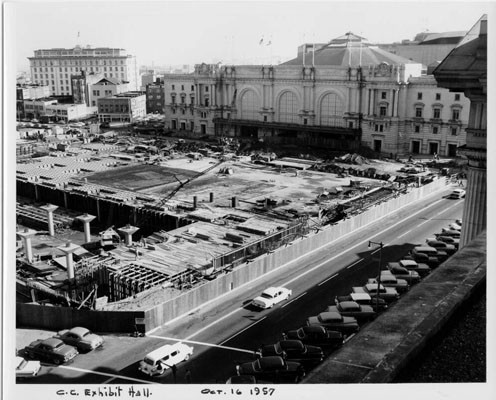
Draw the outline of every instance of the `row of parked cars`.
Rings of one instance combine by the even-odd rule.
[[[103,346],[104,340],[101,336],[95,334],[83,327],[75,327],[71,329],[59,331],[56,335],[51,338],[38,340],[34,341],[24,348],[24,354],[31,360],[27,360],[17,354],[16,359],[16,377],[22,378],[36,376],[39,372],[41,368],[40,360],[58,365],[65,363],[74,359],[78,354],[88,352]]]
[[[404,258],[396,262],[388,262],[386,270],[382,270],[379,276],[370,279],[362,286],[353,287],[349,295],[335,297],[335,304],[328,306],[322,313],[307,318],[306,325],[283,333],[281,341],[263,346],[255,351],[258,356],[256,360],[236,365],[237,375],[229,378],[226,383],[297,382],[303,378],[306,371],[324,360],[326,355],[342,345],[346,337],[359,331],[360,325],[373,319],[423,278],[458,249],[461,226],[461,220],[457,220],[432,238],[428,238],[425,245],[417,246]],[[278,303],[290,299],[292,290],[282,287],[270,287],[252,301],[251,305],[260,309],[269,309]]]

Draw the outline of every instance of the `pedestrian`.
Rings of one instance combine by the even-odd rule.
[[[191,383],[192,381],[191,377],[191,373],[189,369],[186,369],[185,376],[186,381],[187,383]]]
[[[174,382],[175,383],[177,383],[176,376],[177,372],[177,368],[175,364],[173,364],[171,368],[173,376]]]

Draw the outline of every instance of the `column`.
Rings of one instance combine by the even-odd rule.
[[[68,277],[69,279],[73,279],[75,277],[75,273],[73,263],[73,255],[74,251],[81,247],[70,242],[68,242],[63,246],[59,246],[58,249],[62,251],[66,256],[66,265]]]
[[[77,217],[75,218],[83,222],[84,226],[84,231],[85,243],[89,243],[91,241],[90,230],[90,222],[96,218],[95,216],[84,213],[86,214]]]
[[[391,94],[391,104],[390,113],[389,113],[391,117],[394,117],[395,105],[395,89],[392,89],[390,90]]]
[[[119,228],[118,231],[124,234],[125,238],[125,242],[126,246],[131,246],[132,244],[132,236],[135,232],[139,230],[139,228],[137,227],[131,226],[129,224],[122,228]]]
[[[22,237],[25,255],[28,262],[31,263],[33,262],[33,255],[32,250],[31,239],[35,234],[36,236],[37,231],[27,228],[24,229],[24,230],[16,232],[18,236]]]
[[[469,164],[467,178],[466,198],[464,202],[463,219],[460,244],[460,248],[467,244],[486,228],[487,194],[487,172],[486,168],[473,165],[474,161],[469,158]]]
[[[48,227],[49,235],[53,237],[54,235],[54,231],[53,212],[59,207],[51,204],[46,204],[48,205],[42,206],[39,208],[42,209],[46,211],[47,212],[48,222]]]

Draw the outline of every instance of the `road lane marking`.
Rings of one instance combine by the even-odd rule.
[[[220,345],[222,345],[240,334],[245,331],[257,324],[268,317],[265,316],[264,317],[254,323],[250,325],[233,335],[227,339],[220,343]]]
[[[347,269],[351,268],[362,261],[364,259],[359,259],[361,260],[358,260],[354,263],[350,265],[347,267],[345,268]]]
[[[215,321],[199,330],[185,338],[185,340],[188,340],[202,332],[217,324],[219,322],[231,316],[237,312],[243,309],[242,307],[236,309],[222,317],[216,320]]]
[[[400,238],[406,235],[411,232],[414,228],[413,228],[409,230],[402,234],[403,235],[398,236],[398,238]]]
[[[346,343],[353,338],[353,337],[357,334],[355,333],[351,334],[350,336],[346,337],[346,338],[343,342],[344,345]]]
[[[152,383],[156,383],[158,382],[153,382],[124,376],[120,375],[113,374],[101,372],[74,367],[66,366],[59,366],[58,368],[73,370],[75,371],[87,373],[110,377],[113,379],[121,379],[133,381],[141,383],[152,384]]]
[[[211,343],[196,341],[179,339],[171,337],[158,336],[154,335],[147,335],[147,337],[150,337],[165,340],[170,340],[180,342],[202,345],[210,347],[215,347],[230,350],[241,352],[244,352],[252,354],[253,352],[252,350],[248,350],[239,348],[232,347],[220,345],[215,344]]]
[[[365,240],[357,243],[353,246],[346,249],[332,257],[318,264],[312,268],[307,270],[301,274],[290,280],[280,285],[285,287],[289,284],[295,281],[321,267],[325,265],[331,261],[339,257],[353,249],[366,243],[370,240]],[[409,219],[418,214],[425,212],[426,208],[430,208],[445,199],[441,199],[436,201],[428,206],[414,213],[392,225],[375,234],[374,237],[379,236],[391,229],[401,224],[406,220]],[[359,229],[366,228],[363,227]]]
[[[297,297],[293,299],[281,306],[281,308],[283,308],[288,305],[297,300],[306,294],[308,292],[304,292]]]
[[[338,276],[340,274],[335,274],[325,280],[318,284],[318,286],[320,286],[334,278]]]

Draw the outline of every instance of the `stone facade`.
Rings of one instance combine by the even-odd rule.
[[[101,98],[97,100],[99,122],[112,123],[112,122],[127,123],[135,122],[137,119],[146,115],[146,102],[145,95],[141,92],[125,92],[127,93],[118,94],[113,96]]]
[[[363,42],[362,38],[348,34],[330,46],[321,46],[305,56],[300,48],[297,59],[275,66],[229,66],[196,64],[194,73],[185,75],[168,74],[164,77],[165,111],[165,128],[182,134],[236,137],[278,143],[299,143],[343,150],[356,150],[363,145],[385,154],[404,154],[409,153],[455,155],[456,147],[463,144],[468,114],[468,101],[462,94],[458,100],[447,90],[438,88],[432,76],[422,75],[422,65],[391,54]],[[420,118],[415,115],[420,106],[424,110]],[[422,93],[422,100],[418,101],[418,93]]]

